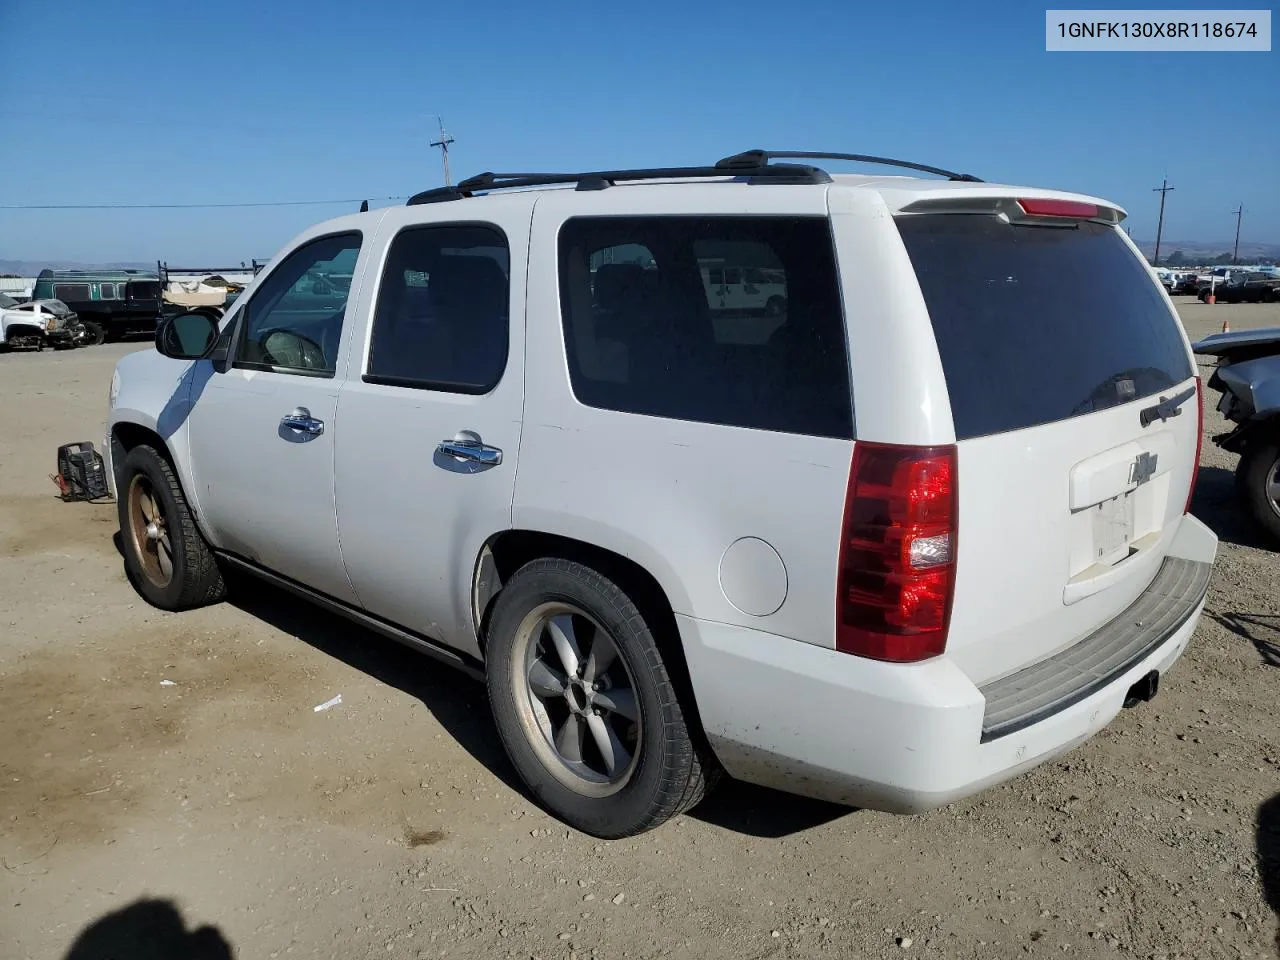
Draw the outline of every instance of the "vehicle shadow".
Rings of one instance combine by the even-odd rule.
[[[484,686],[462,674],[398,643],[323,610],[289,592],[249,577],[237,576],[231,583],[230,602],[240,609],[357,670],[418,699],[461,746],[513,791],[530,796],[506,756],[493,722]],[[718,789],[688,815],[714,826],[759,838],[780,838],[835,820],[852,812],[851,808],[800,797],[726,778]]]
[[[1222,542],[1272,551],[1274,546],[1259,533],[1238,499],[1233,471],[1222,467],[1202,465],[1199,470],[1190,512],[1211,528]]]
[[[234,960],[234,952],[231,945],[216,927],[207,924],[189,930],[173,901],[157,899],[141,899],[130,905],[105,915],[81,931],[66,954],[63,960],[222,960]]]
[[[1280,793],[1260,805],[1257,818],[1256,847],[1257,866],[1264,900],[1280,922]],[[1275,944],[1278,956],[1280,956],[1280,925],[1276,929]]]
[[[446,665],[440,664],[398,643],[323,610],[284,590],[241,574],[230,582],[229,600],[234,606],[353,668],[418,699],[461,746],[513,791],[530,796],[506,756],[493,722],[484,686]],[[799,832],[849,814],[851,809],[726,779],[708,799],[688,815],[727,830],[763,838],[777,838]]]
[[[1280,668],[1280,614],[1233,612],[1219,613],[1212,611],[1206,611],[1210,617],[1227,629],[1252,643],[1265,663]]]
[[[858,812],[855,808],[799,796],[772,789],[725,778],[717,789],[702,803],[689,812],[688,816],[716,827],[761,839],[778,839],[808,830]]]
[[[507,758],[490,713],[485,687],[460,671],[350,621],[322,609],[282,589],[243,575],[233,575],[229,582],[229,602],[251,616],[265,622],[353,668],[420,701],[460,745],[511,789],[527,795],[519,778]]]
[[[463,673],[345,619],[329,613],[287,591],[242,574],[231,573],[229,602],[249,615],[263,621],[359,671],[418,699],[468,752],[513,791],[530,796],[506,756],[490,714],[485,687]],[[713,826],[762,839],[777,839],[819,826],[858,811],[854,808],[807,798],[725,777],[717,790],[687,815]],[[123,552],[119,531],[112,537],[117,550]]]

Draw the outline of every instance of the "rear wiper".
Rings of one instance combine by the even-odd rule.
[[[1170,418],[1181,415],[1181,406],[1196,393],[1196,387],[1189,387],[1175,396],[1168,398],[1161,397],[1159,402],[1140,411],[1140,425],[1145,428],[1158,419],[1163,422]]]

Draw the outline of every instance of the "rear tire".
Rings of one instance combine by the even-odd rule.
[[[488,632],[486,675],[490,701],[501,740],[519,775],[538,802],[563,821],[590,835],[611,840],[647,831],[697,804],[714,784],[720,769],[692,738],[672,682],[651,629],[630,596],[598,571],[569,560],[545,558],[530,562],[513,575],[496,600]]]
[[[149,445],[139,445],[129,452],[120,468],[118,479],[118,513],[126,573],[131,583],[143,598],[156,607],[170,611],[182,611],[216,602],[226,595],[225,583],[211,550],[196,526],[171,463],[164,455]]]
[[[1280,439],[1269,439],[1251,445],[1242,456],[1237,469],[1237,486],[1244,508],[1274,544],[1280,545]]]

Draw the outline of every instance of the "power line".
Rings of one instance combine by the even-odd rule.
[[[0,204],[0,209],[17,210],[57,210],[188,209],[283,207],[318,205],[345,205],[360,203],[364,198],[351,199],[243,202],[148,204],[110,203],[74,204]],[[402,196],[396,197],[373,198],[377,200],[394,201],[408,199]]]

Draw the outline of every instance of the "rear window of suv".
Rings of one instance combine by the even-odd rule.
[[[575,396],[586,405],[630,413],[756,429],[852,439],[853,417],[844,321],[829,222],[823,217],[746,217],[644,216],[572,218],[560,231],[560,289],[569,371]]]
[[[1114,227],[1087,221],[1067,227],[1013,225],[986,214],[924,214],[899,217],[897,221],[928,307],[948,387],[957,440],[985,436],[1068,419],[1156,394],[1188,379],[1194,373],[1177,323],[1145,265],[1135,256]]]

